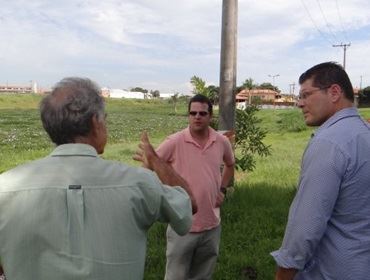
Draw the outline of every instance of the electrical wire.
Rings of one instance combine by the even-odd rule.
[[[326,17],[321,5],[320,0],[316,0],[317,3],[320,10],[321,14],[323,18],[327,28],[329,32],[328,33],[333,37],[334,41],[338,42],[338,38],[337,37],[333,31],[327,19],[327,17]]]
[[[341,30],[343,34],[346,41],[349,42],[350,40],[348,38],[346,31],[344,27],[342,18],[339,7],[338,2],[339,1],[335,0],[337,13],[338,15],[339,23],[340,21]]]
[[[316,29],[324,39],[330,43],[332,46],[333,44],[328,38],[323,31],[321,31],[316,23],[313,18],[306,5],[303,0],[301,0],[301,2],[303,5],[305,10],[312,22]]]

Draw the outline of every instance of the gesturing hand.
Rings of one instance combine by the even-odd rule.
[[[141,161],[143,165],[143,167],[145,167],[152,170],[154,169],[154,161],[158,159],[158,157],[153,147],[150,142],[148,137],[147,132],[144,131],[141,135],[140,141],[141,140],[140,144],[138,145],[138,149],[133,156],[133,159],[137,161]]]

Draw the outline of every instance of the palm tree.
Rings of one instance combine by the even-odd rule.
[[[193,76],[192,78],[191,76],[190,82],[193,86],[193,93],[196,94],[202,94],[208,97],[208,91],[206,86],[206,82],[199,77],[195,76]]]
[[[242,85],[242,88],[250,90],[258,86],[256,85],[258,84],[255,84],[252,78],[247,78],[249,79],[246,79]]]

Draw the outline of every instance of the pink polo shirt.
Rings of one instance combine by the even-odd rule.
[[[199,232],[211,229],[219,225],[220,221],[220,209],[215,207],[217,196],[220,190],[221,180],[221,167],[223,163],[230,165],[234,163],[234,157],[231,145],[228,139],[224,136],[219,134],[213,129],[209,127],[209,139],[203,149],[192,137],[188,128],[171,135],[157,148],[157,152],[160,157],[170,163],[173,167],[188,183],[195,197],[198,207],[198,211],[193,217],[193,222],[190,232]]]

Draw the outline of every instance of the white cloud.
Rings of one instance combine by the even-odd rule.
[[[12,0],[3,5],[0,11],[0,64],[0,82],[27,82],[32,79],[48,87],[64,76],[71,75],[89,76],[102,85],[123,88],[139,86],[166,91],[189,91],[189,80],[192,75],[200,76],[208,82],[218,84],[220,57],[221,21],[222,1],[202,0],[173,1],[169,0],[80,0],[51,1],[47,0]],[[332,48],[333,43],[352,43],[347,52],[347,69],[355,85],[359,84],[359,77],[363,75],[363,85],[370,85],[370,74],[368,68],[370,14],[363,11],[370,10],[370,0],[346,1],[342,0],[330,1],[289,0],[261,1],[239,0],[238,41],[238,84],[250,76],[258,83],[271,81],[270,75],[281,74],[275,80],[276,85],[285,91],[289,91],[289,84],[297,80],[300,73],[316,63],[331,60],[342,62],[343,48]]]

